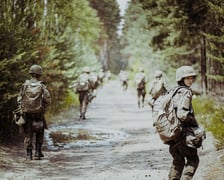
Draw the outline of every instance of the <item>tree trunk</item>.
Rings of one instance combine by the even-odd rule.
[[[207,70],[206,61],[206,40],[204,36],[203,36],[201,40],[201,85],[204,92],[205,93],[207,93],[207,78],[206,74]]]
[[[100,61],[103,67],[103,69],[107,69],[108,67],[108,40],[105,40],[103,44],[103,46],[100,53]]]

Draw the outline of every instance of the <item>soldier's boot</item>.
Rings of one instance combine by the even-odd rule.
[[[81,113],[80,118],[80,120],[85,120],[86,118],[85,113]]]
[[[142,101],[142,108],[144,108],[144,101]]]
[[[43,155],[42,151],[38,151],[36,152],[35,153],[35,157],[40,157],[40,158],[45,156]]]
[[[80,117],[79,120],[83,120],[83,115],[84,114],[80,113]]]
[[[40,160],[42,156],[43,158],[44,156],[41,150],[41,145],[39,144],[37,144],[35,154],[35,160]]]
[[[44,156],[42,152],[40,147],[35,153],[35,157],[44,157]]]
[[[32,159],[32,149],[27,148],[26,150],[27,154],[27,159],[33,160]]]
[[[81,119],[86,120],[85,113],[83,113],[82,116],[83,118]]]
[[[95,96],[91,94],[88,96],[88,102],[91,103],[92,101],[96,96]]]
[[[138,102],[138,108],[140,108],[140,102]]]

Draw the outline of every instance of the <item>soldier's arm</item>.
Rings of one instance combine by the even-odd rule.
[[[51,97],[49,92],[46,87],[44,87],[43,98],[45,109],[51,104]]]
[[[152,92],[152,90],[153,89],[155,82],[154,84],[154,80],[152,80],[149,85],[148,89],[150,96]]]
[[[192,91],[189,89],[182,89],[180,93],[180,99],[177,108],[177,116],[183,123],[184,124],[193,126],[197,126],[198,125],[193,112],[192,105]]]
[[[22,98],[24,92],[25,84],[25,82],[20,89],[20,91],[17,98],[17,103],[20,107]]]
[[[169,88],[167,83],[164,79],[163,81],[163,86],[166,92],[167,91],[168,91]]]

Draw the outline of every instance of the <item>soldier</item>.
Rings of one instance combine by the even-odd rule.
[[[86,119],[85,115],[87,110],[87,108],[89,101],[89,94],[91,89],[90,74],[90,68],[88,67],[84,67],[84,68],[78,79],[78,82],[76,86],[75,87],[75,92],[79,94],[80,112],[80,120],[84,120]]]
[[[89,92],[89,102],[93,102],[91,101],[96,97],[97,93],[97,90],[100,84],[99,85],[100,81],[99,83],[99,77],[95,69],[93,69],[90,73],[90,79],[89,77],[90,81],[90,87],[91,85],[90,89],[91,88]]]
[[[178,97],[174,96],[174,101],[177,107],[177,111],[176,112],[178,117],[182,123],[183,127],[183,132],[177,140],[173,140],[168,143],[170,146],[169,151],[173,158],[172,166],[171,166],[169,174],[169,180],[177,180],[181,179],[181,175],[184,180],[192,179],[198,166],[199,162],[199,158],[196,147],[192,146],[193,142],[187,143],[186,138],[186,129],[189,127],[198,127],[198,124],[195,118],[194,113],[191,102],[192,98],[192,91],[190,88],[196,77],[196,74],[194,70],[191,66],[182,66],[176,70],[176,79],[178,86],[182,86],[187,88],[182,88],[178,93]],[[186,163],[185,161],[186,158]]]
[[[149,86],[149,94],[148,103],[152,108],[155,101],[159,96],[164,95],[167,91],[167,89],[165,81],[163,78],[163,72],[159,70],[155,71],[154,75],[154,79],[152,81]]]
[[[147,83],[146,77],[144,71],[144,70],[141,66],[139,69],[139,73],[136,74],[135,79],[136,84],[137,88],[136,87],[137,91],[137,95],[138,101],[137,99],[138,107],[140,108],[142,104],[142,107],[144,107],[144,103],[146,92],[146,81]]]
[[[123,70],[121,70],[119,74],[119,78],[122,84],[123,90],[126,91],[128,87],[128,79],[129,81],[128,74],[129,76],[128,72],[127,72]]]
[[[25,134],[25,138],[24,142],[27,154],[27,157],[32,160],[32,150],[33,148],[32,141],[34,133],[35,133],[36,142],[35,147],[35,159],[39,159],[44,156],[41,150],[41,147],[43,143],[44,135],[44,129],[47,129],[46,120],[45,122],[44,113],[45,113],[47,108],[50,104],[51,102],[51,98],[49,92],[46,87],[42,81],[40,81],[40,78],[42,74],[42,67],[38,65],[33,65],[30,67],[29,74],[31,75],[31,79],[30,80],[26,80],[22,87],[21,87],[19,95],[17,99],[19,106],[22,110],[23,115],[25,122],[24,126],[23,124],[23,129]]]
[[[103,83],[105,75],[105,74],[102,68],[101,68],[98,74],[99,79],[101,87],[103,87]]]
[[[106,74],[106,80],[110,80],[112,75],[110,70],[108,70]]]

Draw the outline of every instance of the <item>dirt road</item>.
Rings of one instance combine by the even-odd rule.
[[[69,180],[71,179],[84,180],[160,180],[167,179],[167,175],[171,164],[171,158],[168,152],[168,147],[161,142],[152,125],[151,113],[150,109],[146,104],[144,108],[138,109],[135,90],[129,88],[127,92],[123,92],[118,81],[109,81],[103,88],[99,89],[97,96],[89,106],[87,115],[87,120],[82,121],[78,121],[78,114],[71,110],[58,117],[59,123],[52,125],[46,132],[46,140],[43,151],[45,156],[42,160],[26,160],[23,147],[13,146],[5,146],[0,148],[0,179],[15,180],[21,179],[22,180],[45,179]],[[215,151],[214,140],[210,133],[207,133],[207,138],[204,143],[204,148],[199,150],[201,162],[193,180],[211,180],[213,179],[220,180],[224,177],[222,172],[223,166],[219,163],[224,154]]]

